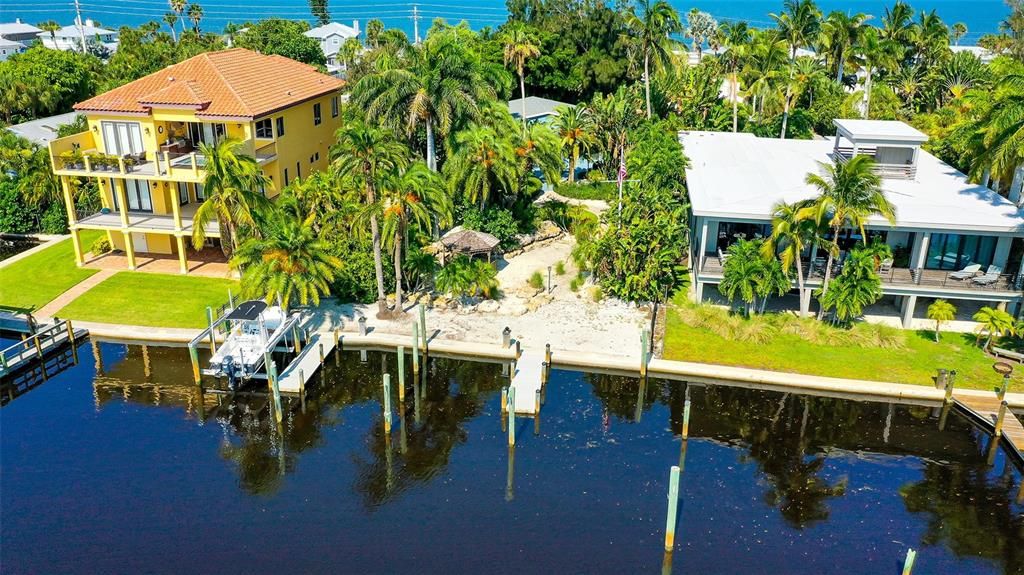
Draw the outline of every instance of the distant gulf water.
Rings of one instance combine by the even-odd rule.
[[[204,9],[203,29],[220,30],[227,23],[276,17],[312,20],[307,1],[303,0],[198,0]],[[1003,0],[918,0],[910,3],[917,10],[936,10],[946,23],[964,22],[970,31],[961,44],[973,44],[982,34],[995,32],[1009,11]],[[475,28],[500,25],[507,17],[503,0],[429,0],[418,3],[421,34],[434,18],[444,18],[450,21],[468,20]],[[150,20],[159,20],[168,9],[167,0],[82,0],[83,14],[109,27],[138,24]],[[336,21],[349,22],[355,19],[363,23],[372,18],[380,18],[389,27],[400,27],[412,36],[412,3],[394,0],[372,3],[361,0],[331,0],[328,5],[332,16]],[[755,25],[766,26],[771,24],[770,13],[781,10],[782,0],[671,0],[682,13],[695,6],[711,13],[720,20],[744,19]],[[74,11],[71,2],[54,2],[50,0],[6,0],[0,3],[0,22],[11,21],[19,17],[24,21],[33,23],[54,18],[63,24],[72,22]],[[825,12],[836,10],[872,14],[876,23],[893,0],[818,0],[819,7]]]

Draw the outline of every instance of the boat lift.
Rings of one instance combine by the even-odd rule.
[[[230,390],[234,391],[252,379],[268,380],[266,361],[274,351],[292,352],[301,349],[298,313],[286,314],[280,306],[268,307],[264,301],[250,300],[228,308],[220,318],[211,320],[209,326],[188,343],[194,378],[197,384],[201,384],[201,375],[227,379]],[[209,368],[200,368],[197,348],[208,339],[211,352]],[[224,333],[223,341],[218,347],[217,338],[218,333]]]

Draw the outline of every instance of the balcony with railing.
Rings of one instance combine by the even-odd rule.
[[[170,214],[157,214],[129,210],[126,215],[128,232],[144,232],[171,234],[179,231],[185,235],[191,235],[195,227],[194,214],[200,204],[181,206],[180,219],[180,228],[176,223],[174,215]],[[122,231],[126,230],[121,214],[117,211],[105,208],[97,212],[93,210],[76,209],[76,224],[78,228]],[[219,225],[215,220],[206,224],[204,228],[207,237],[220,237]]]
[[[883,286],[902,287],[917,287],[937,289],[999,292],[1021,292],[1024,288],[1024,276],[1020,273],[1000,273],[991,277],[980,271],[974,275],[962,276],[953,271],[935,270],[915,268],[890,267],[877,270]],[[806,283],[813,286],[819,286],[824,278],[827,260],[820,259],[803,263],[803,271]],[[713,278],[722,278],[724,260],[717,254],[705,254],[702,267],[699,276]],[[833,266],[831,277],[836,278],[842,270],[842,264],[837,260]],[[724,254],[727,260],[729,254]]]
[[[879,177],[890,179],[905,179],[912,180],[916,178],[917,172],[917,167],[911,159],[905,163],[886,163],[878,160],[877,148],[863,147],[856,149],[850,147],[840,146],[834,150],[830,156],[837,163],[845,163],[851,160],[855,155],[868,156],[875,160],[873,170]]]

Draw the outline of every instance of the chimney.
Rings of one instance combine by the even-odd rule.
[[[355,19],[357,20],[353,20],[353,24],[352,26],[358,36],[360,32],[359,20]]]
[[[15,23],[18,24],[22,24],[22,20],[20,18],[16,18]]]
[[[90,18],[88,19],[86,19],[85,24],[86,27],[94,27],[94,21]]]

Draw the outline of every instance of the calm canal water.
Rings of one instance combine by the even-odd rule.
[[[219,403],[191,386],[187,353],[181,349],[99,344],[100,370],[88,342],[80,348],[80,363],[7,403],[0,412],[0,532],[5,573],[187,572],[514,573],[645,573],[660,572],[669,467],[679,463],[683,384],[651,380],[642,390],[637,379],[554,371],[536,435],[533,420],[516,418],[518,443],[511,461],[497,406],[504,379],[499,366],[432,359],[423,399],[409,387],[404,417],[396,417],[390,440],[382,431],[381,363],[394,373],[394,356],[348,352],[328,362],[322,389],[286,417],[280,435],[260,397]],[[953,414],[942,432],[931,409],[692,385],[693,416],[680,489],[680,517],[672,569],[677,573],[898,573],[907,547],[920,549],[915,573],[1024,573],[1024,508],[1014,503],[1019,479],[1000,453],[993,467],[985,466],[986,439]]]

